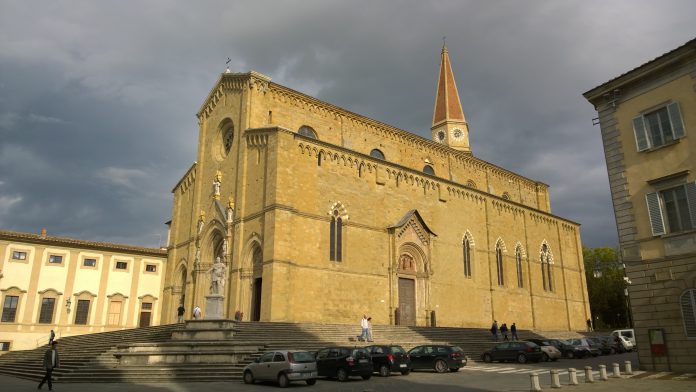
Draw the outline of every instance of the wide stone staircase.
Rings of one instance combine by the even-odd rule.
[[[267,350],[291,348],[314,351],[329,345],[362,346],[369,344],[357,341],[360,330],[358,325],[261,322],[203,321],[160,326],[60,338],[59,347],[62,366],[53,373],[58,382],[143,382],[240,380],[243,367]],[[478,360],[482,352],[494,345],[487,329],[436,327],[438,328],[376,325],[373,328],[374,344],[399,344],[407,350],[418,345],[432,343],[454,344],[460,346],[471,359]],[[0,373],[24,378],[37,379],[43,376],[42,361],[46,346],[34,350],[16,351],[0,357]],[[542,337],[532,331],[518,330],[519,339]],[[579,336],[572,332],[566,332],[566,337]]]

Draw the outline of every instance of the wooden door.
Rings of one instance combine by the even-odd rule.
[[[139,326],[141,327],[145,327],[150,326],[151,318],[151,312],[147,311],[141,311],[140,315]]]
[[[415,280],[403,278],[399,278],[398,291],[399,289],[399,311],[400,325],[415,326],[416,324],[416,319]]]

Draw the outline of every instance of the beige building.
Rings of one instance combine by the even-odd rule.
[[[621,250],[631,284],[629,291],[641,366],[649,368],[693,371],[696,365],[696,250],[696,143],[694,139],[696,128],[696,39],[684,45],[621,75],[585,93],[585,97],[598,111]],[[667,355],[662,357],[666,345]]]
[[[34,348],[47,342],[50,330],[54,330],[57,337],[160,324],[160,301],[166,265],[166,251],[164,250],[49,236],[44,231],[40,234],[0,231],[0,300],[3,305],[0,322],[0,344],[3,351]]]
[[[548,186],[475,157],[446,49],[443,48],[430,140],[346,110],[272,82],[269,77],[255,72],[222,74],[199,110],[198,158],[173,189],[174,197],[162,320],[173,322],[180,300],[189,312],[196,304],[204,308],[210,284],[208,273],[215,258],[220,257],[227,267],[224,313],[230,319],[239,310],[245,320],[318,322],[357,324],[363,314],[370,314],[376,324],[429,325],[487,327],[495,320],[527,329],[554,330],[582,330],[590,316],[578,223],[551,214]]]

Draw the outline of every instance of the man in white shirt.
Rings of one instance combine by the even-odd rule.
[[[199,306],[195,306],[193,312],[193,316],[196,320],[200,319],[201,315],[201,310]]]
[[[60,366],[59,355],[57,349],[57,343],[59,343],[55,340],[52,341],[49,349],[45,353],[43,361],[43,365],[46,370],[46,374],[39,384],[38,389],[41,389],[44,383],[48,383],[49,390],[52,390],[52,373],[54,369]]]
[[[361,321],[361,326],[362,332],[359,338],[359,342],[360,341],[368,340],[369,334],[369,326],[368,319],[366,315],[364,315]]]

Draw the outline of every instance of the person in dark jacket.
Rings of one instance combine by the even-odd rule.
[[[183,323],[184,321],[184,317],[185,309],[183,305],[183,303],[181,303],[179,307],[177,309],[178,323]]]
[[[54,330],[51,329],[50,331],[48,344],[51,345],[55,338],[55,334]]]
[[[510,328],[511,335],[511,339],[514,341],[516,341],[518,340],[516,324],[515,325],[514,321]]]
[[[38,386],[38,389],[41,389],[44,383],[48,383],[49,390],[52,390],[52,373],[54,369],[60,366],[60,361],[57,346],[58,341],[52,341],[49,349],[45,352],[43,360],[43,365],[46,371],[45,375]]]
[[[491,327],[490,330],[493,336],[493,340],[496,341],[498,341],[498,327],[497,322],[495,319],[494,322]]]
[[[500,331],[504,341],[508,341],[508,333],[507,335],[508,329],[506,323],[503,323],[500,328]]]

